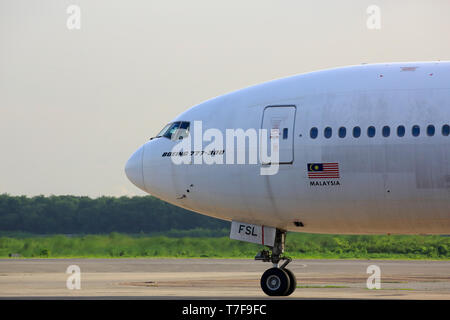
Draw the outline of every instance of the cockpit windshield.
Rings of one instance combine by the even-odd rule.
[[[189,132],[190,124],[189,122],[181,121],[177,121],[179,122],[174,122],[167,125],[160,132],[155,138],[163,137],[167,138],[171,140],[180,140],[188,136],[189,136]]]

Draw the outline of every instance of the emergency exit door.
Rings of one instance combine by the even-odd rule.
[[[292,164],[294,159],[294,126],[295,122],[296,106],[288,105],[290,106],[269,106],[264,109],[262,123],[262,129],[266,129],[268,133],[266,142],[268,153],[270,153],[271,147],[271,140],[275,137],[271,136],[272,129],[278,129],[279,135],[279,164]]]

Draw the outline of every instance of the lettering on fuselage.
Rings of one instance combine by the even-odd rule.
[[[183,157],[181,156],[186,156],[190,155],[190,156],[209,155],[223,155],[225,152],[225,150],[212,150],[210,151],[194,151],[174,152],[164,152],[162,155],[162,157],[167,157],[178,156]]]
[[[339,162],[329,162],[327,163],[307,163],[307,171],[310,184],[309,185],[313,187],[318,186],[337,186],[341,185],[339,180],[340,176]]]
[[[339,181],[338,180],[336,181],[310,181],[310,186],[337,186],[341,185]]]

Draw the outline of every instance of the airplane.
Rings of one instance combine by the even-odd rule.
[[[450,234],[450,61],[433,62],[379,63],[341,67],[296,75],[259,84],[211,99],[192,107],[175,118],[158,134],[135,151],[126,163],[125,172],[132,183],[149,194],[177,206],[208,216],[231,221],[230,238],[261,244],[264,248],[254,259],[272,263],[272,267],[263,274],[260,282],[262,290],[269,296],[289,296],[296,288],[296,277],[286,266],[292,260],[284,255],[286,232],[297,232],[340,234]]]

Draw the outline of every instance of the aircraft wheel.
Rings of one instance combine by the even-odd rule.
[[[261,287],[264,292],[270,296],[284,296],[289,291],[290,287],[290,277],[286,271],[282,269],[278,268],[272,268],[265,271],[261,278]]]
[[[287,274],[289,277],[290,281],[290,285],[288,290],[285,295],[285,296],[289,296],[290,295],[295,291],[297,284],[296,278],[294,274],[291,270],[287,269],[284,269],[284,270]]]

